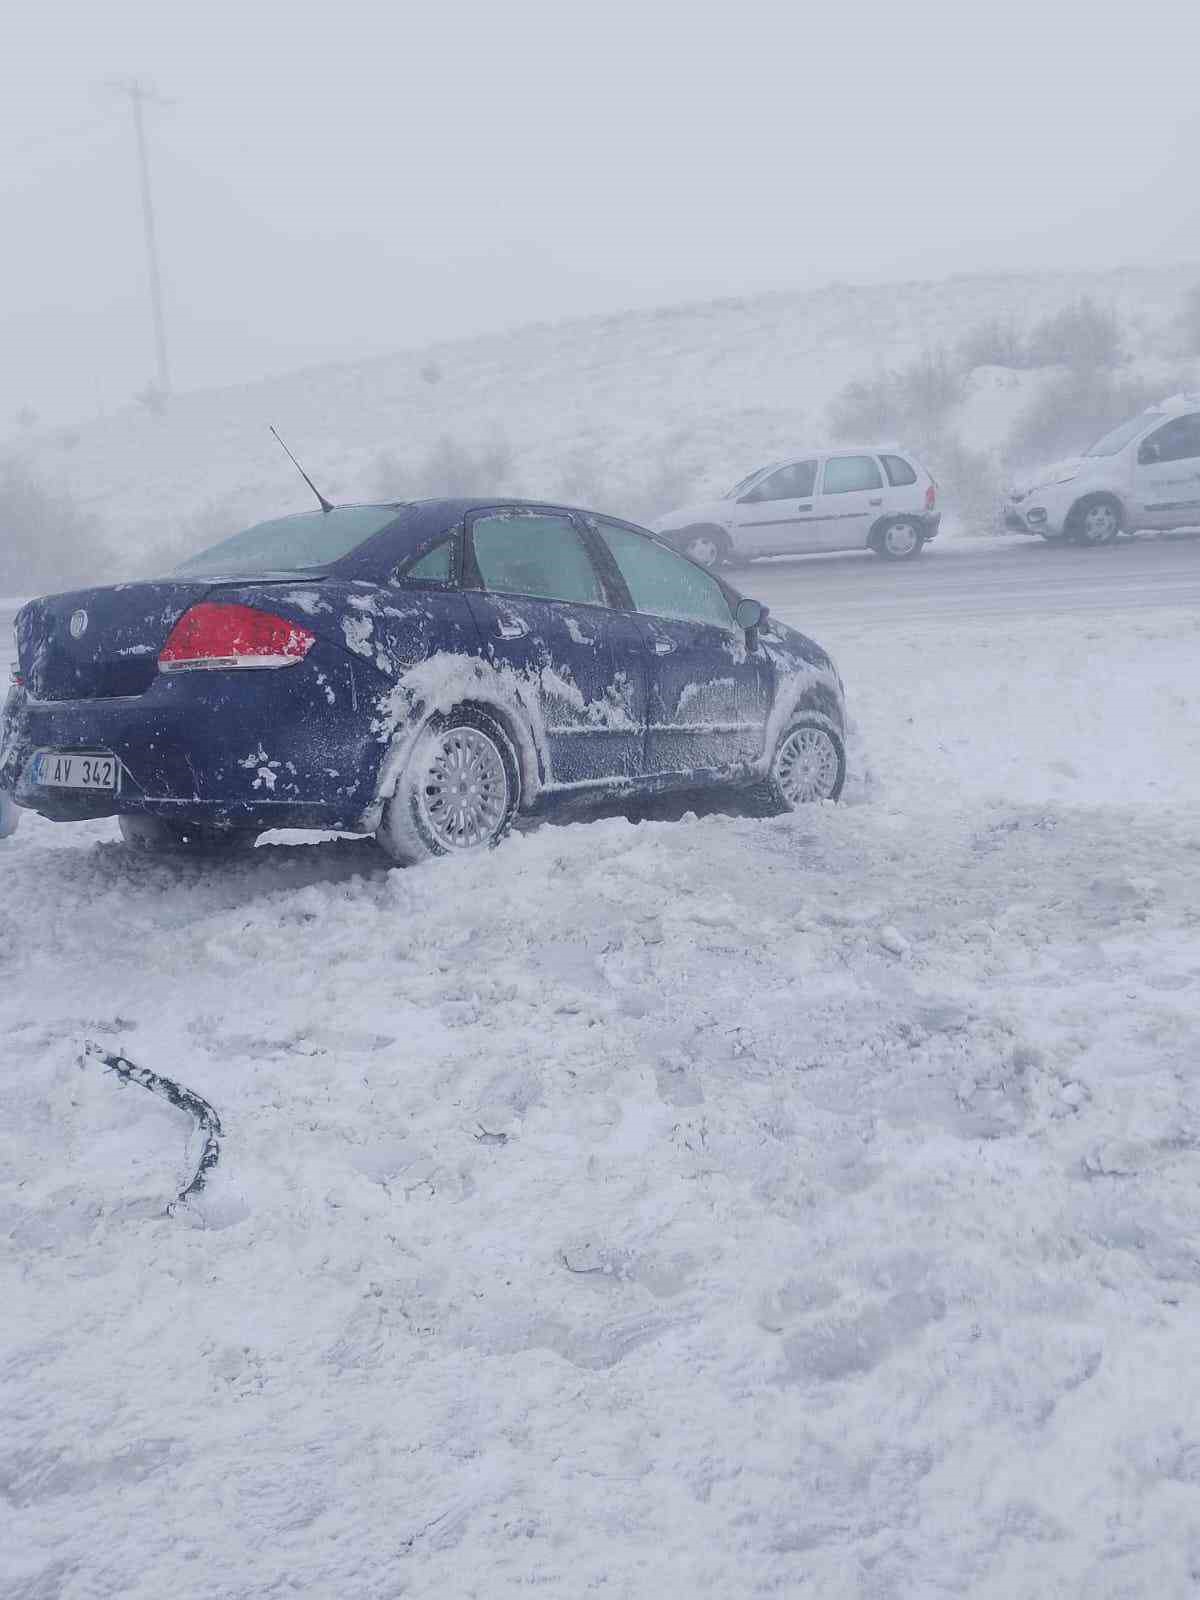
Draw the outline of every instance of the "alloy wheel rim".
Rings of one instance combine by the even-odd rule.
[[[831,797],[836,786],[839,767],[839,755],[836,745],[828,733],[817,727],[804,727],[795,730],[781,743],[775,759],[775,777],[786,800],[791,806]]]
[[[1111,507],[1106,505],[1098,505],[1089,509],[1084,519],[1084,529],[1086,537],[1091,541],[1098,542],[1110,539],[1116,532],[1116,519]]]
[[[419,797],[426,824],[437,844],[446,852],[477,848],[494,840],[507,812],[510,786],[502,755],[493,741],[479,729],[459,725],[436,734],[428,758]]]
[[[714,540],[707,539],[696,539],[691,542],[687,552],[691,558],[706,567],[714,567],[717,563],[719,552]]]
[[[906,555],[911,552],[917,541],[916,531],[911,524],[903,523],[890,526],[885,536],[888,549],[893,555]]]

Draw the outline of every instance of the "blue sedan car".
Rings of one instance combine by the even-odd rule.
[[[843,684],[825,651],[638,526],[587,511],[532,502],[443,500],[333,508],[260,523],[205,551],[163,581],[119,584],[31,601],[16,617],[18,659],[0,727],[0,789],[46,818],[63,821],[116,815],[125,841],[139,850],[228,850],[251,844],[264,829],[295,828],[369,832],[401,864],[497,842],[517,817],[563,800],[632,798],[672,789],[740,787],[766,809],[839,796],[845,775]]]

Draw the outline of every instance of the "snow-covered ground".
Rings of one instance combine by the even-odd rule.
[[[1173,1597],[1193,1592],[1200,1569],[1200,1389],[1196,1382],[1200,1129],[1199,623],[1191,604],[1043,618],[811,615],[781,588],[775,609],[835,649],[861,730],[851,803],[766,822],[716,814],[669,824],[610,820],[519,834],[489,856],[394,872],[362,841],[261,847],[242,865],[165,864],[124,854],[110,825],[58,830],[33,818],[0,847],[0,1024],[6,1136],[1,1149],[0,1592],[27,1600],[225,1600],[292,1593],[352,1600],[545,1594],[626,1596]],[[179,1079],[213,1103],[225,1125],[220,1167],[200,1201],[164,1216],[198,1152],[186,1116],[80,1057],[87,1040]]]

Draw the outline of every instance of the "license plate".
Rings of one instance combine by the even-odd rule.
[[[112,754],[41,751],[34,757],[33,779],[40,786],[118,792],[120,784],[120,764]]]

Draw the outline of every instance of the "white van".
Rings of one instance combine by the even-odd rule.
[[[706,568],[759,556],[867,549],[893,561],[911,559],[937,534],[940,522],[935,481],[911,453],[896,446],[874,445],[822,451],[755,469],[717,499],[682,507],[653,523],[655,533]]]
[[[1082,455],[1041,468],[1025,484],[1012,488],[1005,505],[1005,524],[1016,531],[1093,546],[1111,543],[1124,531],[1200,527],[1200,393],[1175,395],[1107,433]]]

